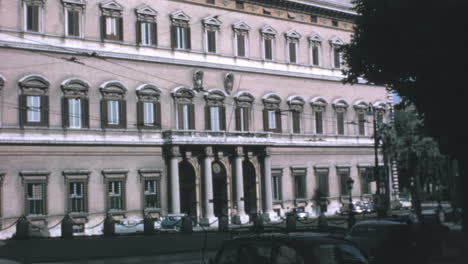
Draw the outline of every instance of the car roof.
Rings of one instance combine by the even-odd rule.
[[[389,220],[366,220],[364,221],[359,222],[354,226],[405,226],[406,224],[401,222]]]
[[[295,242],[299,243],[316,244],[321,244],[325,243],[334,244],[342,242],[351,243],[343,237],[325,233],[301,232],[293,233],[262,233],[254,234],[256,233],[241,235],[237,236],[228,241],[240,241],[257,239],[264,240],[269,240],[269,239],[277,241],[289,242],[293,243]]]

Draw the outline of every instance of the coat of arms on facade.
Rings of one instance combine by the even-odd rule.
[[[224,77],[224,87],[227,94],[230,94],[233,88],[234,82],[234,74],[232,73],[226,73],[226,75]]]
[[[202,90],[203,90],[203,76],[204,74],[202,70],[196,70],[193,74],[193,89],[198,92]]]

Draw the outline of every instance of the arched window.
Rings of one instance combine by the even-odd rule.
[[[236,104],[236,111],[235,115],[236,121],[236,130],[239,131],[249,131],[250,129],[251,111],[254,100],[254,99],[253,95],[247,92],[239,92],[235,98]]]
[[[335,110],[336,126],[336,134],[339,135],[345,135],[345,134],[346,112],[349,105],[346,101],[346,100],[340,98],[333,101],[333,106]]]
[[[222,131],[226,130],[225,108],[224,103],[225,95],[223,91],[217,89],[213,89],[208,91],[208,92],[205,96],[206,103],[205,110],[205,129],[213,131]]]
[[[326,132],[325,128],[324,123],[325,114],[328,103],[326,99],[322,97],[316,97],[311,100],[311,104],[313,111],[314,115],[315,131],[316,134],[325,134]]]
[[[378,124],[385,122],[385,113],[387,112],[387,108],[388,108],[386,103],[382,101],[378,101],[373,104],[373,105],[375,112],[375,117]]]
[[[278,133],[282,132],[281,113],[280,109],[281,99],[278,95],[271,93],[265,95],[262,99],[264,106],[263,115],[264,131],[278,132]]]
[[[89,85],[88,83],[77,78],[71,78],[62,82],[61,87],[63,92],[62,103],[62,126],[65,128],[89,128],[89,101],[87,95],[88,95]]]
[[[119,81],[108,81],[100,86],[100,91],[102,95],[101,106],[101,128],[126,128],[127,119],[126,118],[126,105],[125,96],[127,89],[123,83]]]
[[[192,89],[184,86],[179,86],[172,91],[172,95],[174,99],[176,104],[177,120],[177,128],[181,130],[195,129],[195,110],[193,102],[194,93]]]
[[[160,99],[161,90],[154,85],[150,84],[144,84],[137,88],[136,91],[138,97],[137,108],[137,120],[138,128],[143,129],[161,129],[161,107],[159,97]]]
[[[302,115],[303,109],[305,102],[304,98],[298,95],[293,95],[288,98],[287,102],[289,106],[291,114],[292,128],[292,133],[301,133],[302,127],[301,125],[302,121]]]
[[[31,126],[49,126],[49,102],[48,91],[50,84],[42,75],[29,75],[19,79],[19,84],[21,91],[19,98],[20,122],[20,127]]]

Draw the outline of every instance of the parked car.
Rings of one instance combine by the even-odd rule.
[[[186,214],[169,214],[166,216],[162,217],[162,220],[160,224],[161,229],[170,229],[179,230],[182,223],[182,218],[188,215]]]
[[[310,215],[301,208],[294,208],[294,209],[286,214],[287,215],[293,215],[298,219],[302,220],[306,220],[309,216]]]
[[[368,264],[369,262],[364,253],[351,242],[342,238],[334,237],[328,234],[306,233],[291,233],[287,234],[273,233],[257,234],[240,236],[224,242],[214,258],[209,261],[210,264],[292,264],[305,264],[309,263],[320,264],[336,263],[337,264]]]
[[[375,210],[374,205],[372,202],[364,201],[356,200],[358,201],[353,201],[353,212],[357,214],[374,212]],[[339,212],[341,214],[347,214],[349,211],[349,204],[343,204],[340,209]]]

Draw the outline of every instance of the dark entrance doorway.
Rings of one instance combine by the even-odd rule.
[[[196,203],[196,193],[195,176],[195,172],[191,164],[184,160],[179,165],[179,170],[180,192],[180,197],[181,213],[185,213],[194,218],[196,218],[197,214]]]
[[[256,180],[256,176],[255,169],[252,163],[248,161],[243,161],[243,172],[244,194],[244,199],[245,209],[246,213],[250,216],[250,219],[253,219],[254,215],[258,213],[257,205],[257,201]]]
[[[226,171],[222,163],[218,162],[212,163],[213,183],[213,195],[214,209],[214,213],[216,217],[224,216],[228,216],[228,211],[227,188],[227,182],[226,178],[227,176]]]

